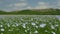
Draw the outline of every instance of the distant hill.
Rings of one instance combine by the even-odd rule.
[[[0,11],[0,15],[4,14],[3,15],[7,14],[10,15],[8,14],[16,15],[14,14],[19,15],[17,14],[24,15],[60,15],[60,9],[55,9],[49,8],[51,9],[33,9],[21,10],[8,12],[2,11]]]

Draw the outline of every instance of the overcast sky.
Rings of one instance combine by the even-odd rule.
[[[4,10],[9,11],[16,10],[29,9],[40,9],[53,8],[60,8],[60,0],[0,0],[0,10]]]

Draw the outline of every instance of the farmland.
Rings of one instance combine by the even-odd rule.
[[[0,34],[60,34],[60,22],[59,18],[55,17],[58,15],[0,15]]]

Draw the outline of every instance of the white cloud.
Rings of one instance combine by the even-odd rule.
[[[33,9],[32,8],[31,6],[29,6],[25,8],[29,9]]]
[[[60,9],[60,0],[56,0],[56,4],[55,7],[59,9]]]
[[[22,1],[27,1],[25,0],[19,0]]]
[[[46,6],[39,6],[35,7],[35,9],[45,9],[49,7]]]
[[[9,8],[11,8],[11,10],[20,10],[24,7],[28,5],[27,3],[23,2],[21,3],[16,3],[8,5]]]
[[[39,5],[45,5],[47,3],[45,2],[38,2]]]
[[[28,7],[28,3],[24,2],[21,2],[8,5],[9,8],[11,8],[11,10],[19,10],[30,9],[41,9],[52,8],[57,8],[55,7],[59,8],[60,8],[60,7],[57,6],[60,6],[60,1],[55,1],[57,2],[53,2],[52,4],[48,2],[40,2],[36,3],[39,5],[36,5],[33,7],[29,5]],[[27,1],[25,0],[20,0],[23,1]],[[54,4],[57,3],[56,5]],[[51,4],[51,5],[50,6],[50,4]]]
[[[15,7],[12,9],[16,10],[20,10],[29,9],[33,9],[33,7],[29,6],[24,7],[26,8]]]
[[[26,6],[28,4],[26,3],[18,3],[14,4],[14,6]]]
[[[27,3],[17,3],[8,5],[10,7],[22,7],[27,5]]]
[[[38,2],[38,5],[34,8],[37,9],[44,9],[49,8],[49,3],[43,2]]]
[[[60,1],[59,2],[58,0],[57,5],[60,6]]]

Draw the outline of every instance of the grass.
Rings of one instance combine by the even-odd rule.
[[[34,16],[32,15],[28,16],[24,15],[26,16],[22,16],[18,15],[20,16],[5,16],[1,17],[0,15],[0,34],[55,34],[53,33],[58,34],[60,34],[60,20],[57,20],[59,19],[55,17],[57,16],[49,15],[51,16],[47,15],[41,15],[37,16],[39,15]]]

